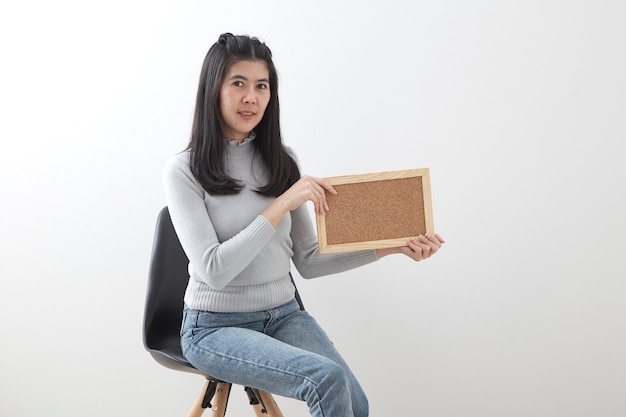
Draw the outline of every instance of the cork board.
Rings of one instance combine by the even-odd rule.
[[[337,191],[337,195],[325,193],[330,209],[325,215],[316,215],[320,253],[327,253],[404,246],[409,238],[428,233],[434,233],[429,168],[416,169],[334,177],[326,178]]]

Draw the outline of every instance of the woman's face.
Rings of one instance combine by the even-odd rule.
[[[230,67],[226,75],[220,91],[220,104],[222,117],[224,121],[224,132],[227,139],[242,141],[249,136],[249,134],[261,121],[270,99],[270,91],[269,72],[264,61],[244,60],[235,63]]]

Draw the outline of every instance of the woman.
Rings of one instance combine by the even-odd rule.
[[[443,240],[437,235],[410,239],[405,247],[336,254],[320,255],[314,229],[304,203],[310,200],[321,215],[328,209],[325,193],[336,193],[333,187],[322,179],[301,175],[294,158],[281,141],[277,77],[270,50],[258,39],[226,33],[207,52],[201,73],[190,143],[186,151],[171,158],[163,169],[167,202],[176,231],[189,260],[190,280],[186,291],[181,343],[185,356],[193,366],[216,378],[306,401],[313,417],[335,417],[368,416],[367,399],[357,380],[324,332],[309,314],[299,309],[289,273],[291,261],[303,277],[310,278],[339,272],[365,265],[391,253],[403,253],[418,261],[429,257],[441,247]]]

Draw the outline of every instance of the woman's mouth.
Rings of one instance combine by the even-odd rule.
[[[253,117],[254,119],[255,114],[254,112],[244,111],[237,112],[242,118],[246,120],[251,120]]]

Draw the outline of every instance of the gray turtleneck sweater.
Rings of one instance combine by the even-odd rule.
[[[286,215],[276,229],[261,214],[274,198],[260,195],[253,190],[266,184],[267,178],[263,163],[255,151],[255,143],[252,136],[243,142],[228,141],[226,170],[230,176],[246,186],[236,195],[209,195],[196,180],[190,170],[190,152],[184,152],[170,158],[164,167],[163,176],[167,204],[178,237],[190,261],[189,268],[190,277],[184,300],[193,309],[217,312],[241,312],[271,309],[286,303],[294,298],[294,288],[289,276],[291,260],[303,278],[311,278],[345,271],[378,260],[374,250],[328,254],[319,254],[317,238],[310,215],[304,205]]]

